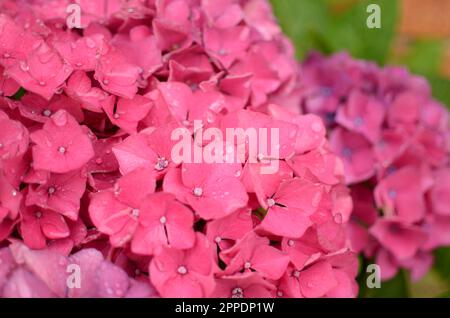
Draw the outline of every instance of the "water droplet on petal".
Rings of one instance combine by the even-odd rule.
[[[132,209],[131,213],[133,217],[137,217],[135,218],[139,217],[140,213],[140,210],[136,208]]]
[[[198,197],[202,196],[203,194],[203,189],[199,187],[195,187],[193,190],[193,194]]]
[[[211,124],[212,123],[215,121],[215,116],[212,112],[208,111],[206,116],[207,118],[207,122]]]
[[[95,41],[90,38],[86,38],[86,46],[89,48],[95,48],[96,44],[95,45]]]
[[[391,189],[388,191],[388,195],[391,199],[395,199],[397,195],[397,191],[392,189]]]
[[[55,124],[56,125],[61,127],[67,124],[68,118],[67,112],[63,111],[59,111],[57,112],[56,112],[52,118],[52,119]]]
[[[57,263],[61,266],[65,266],[67,262],[66,258],[62,257],[58,260],[60,261]]]
[[[342,224],[343,218],[341,213],[336,213],[334,216],[334,221],[338,224]]]
[[[155,163],[155,168],[157,171],[161,171],[168,167],[169,162],[168,161],[165,157],[161,157],[159,158],[158,159],[156,165]]]
[[[28,72],[29,70],[29,65],[24,61],[20,61],[19,64],[21,70],[25,72]]]
[[[187,272],[187,268],[184,266],[179,266],[177,270],[178,273],[182,275],[185,275]]]

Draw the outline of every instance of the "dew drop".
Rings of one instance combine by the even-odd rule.
[[[27,72],[29,71],[29,65],[24,61],[20,61],[20,63],[19,64],[22,71]]]
[[[67,260],[63,257],[61,257],[58,262],[59,265],[61,266],[65,266],[67,264]]]
[[[193,194],[198,197],[202,196],[203,194],[203,189],[199,187],[195,187],[193,190]]]
[[[56,112],[54,116],[52,118],[53,122],[58,126],[61,127],[65,125],[66,125],[68,120],[67,113],[65,112],[59,111],[61,112]]]
[[[343,218],[341,213],[336,213],[334,216],[334,221],[338,224],[342,224]]]
[[[391,199],[395,199],[397,195],[397,191],[392,189],[391,189],[388,191],[388,195]]]
[[[86,46],[89,48],[95,48],[95,46],[96,46],[94,41],[90,38],[86,38]]]
[[[137,217],[135,218],[139,217],[140,213],[140,210],[136,208],[132,209],[131,213],[133,217]]]
[[[155,163],[155,168],[157,171],[161,171],[168,167],[169,162],[168,161],[165,157],[161,157],[159,158],[158,159],[156,165]]]
[[[177,270],[178,273],[182,275],[185,275],[187,272],[187,268],[184,266],[179,266]]]

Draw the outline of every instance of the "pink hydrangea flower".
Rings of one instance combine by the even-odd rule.
[[[402,268],[409,269],[414,280],[426,274],[432,264],[432,251],[437,247],[450,245],[449,237],[443,233],[450,231],[449,207],[444,198],[450,189],[445,177],[448,170],[450,149],[447,141],[449,134],[449,116],[445,108],[431,97],[429,86],[423,78],[409,74],[405,69],[397,67],[381,68],[370,62],[354,60],[344,53],[326,58],[314,53],[302,64],[303,85],[300,102],[305,106],[303,110],[321,116],[330,128],[331,147],[343,159],[346,182],[351,186],[354,208],[349,231],[353,248],[364,253],[366,257],[373,258],[381,267],[382,279],[390,279]]]
[[[57,173],[65,173],[83,167],[94,155],[92,143],[87,134],[71,115],[63,110],[61,110],[56,113],[44,124],[43,128],[32,133],[30,137],[35,144],[33,148],[34,169],[45,170]]]
[[[125,271],[119,267],[104,259],[101,253],[94,249],[85,249],[67,257],[55,251],[47,250],[35,251],[27,248],[24,244],[15,242],[8,248],[1,248],[0,253],[0,258],[2,265],[0,272],[0,296],[7,298],[28,298],[51,297],[85,298],[90,297],[120,298],[133,297],[152,297],[156,296],[154,288],[147,282],[141,282],[129,277]],[[78,266],[81,275],[79,288],[68,288],[67,281],[74,265]]]
[[[187,1],[183,0],[131,1],[76,0],[81,8],[81,25],[73,30],[66,25],[68,0],[0,1],[0,159],[0,297],[354,297],[358,294],[355,279],[358,265],[347,235],[352,205],[348,189],[344,186],[342,162],[330,149],[324,124],[319,116],[295,111],[301,97],[301,87],[293,47],[281,32],[267,0]],[[371,110],[377,100],[356,95],[353,104],[342,115],[342,121],[353,127],[355,115],[376,116],[370,126],[378,127],[379,110]],[[425,130],[414,139],[417,150],[433,149],[430,161],[437,162],[444,158],[439,146]],[[259,144],[253,148],[251,136],[230,140],[208,137],[209,132],[225,136],[227,129],[254,130]],[[70,264],[81,269],[81,288],[71,288],[67,284]],[[439,218],[445,218],[445,201],[437,208],[441,214],[429,221],[443,239],[448,237]],[[411,187],[410,192],[431,191],[435,197],[446,190],[424,182],[418,187]],[[439,107],[429,105],[432,112],[424,119],[430,125],[441,126]],[[404,105],[411,97],[405,96],[391,122],[406,122],[410,131],[412,119],[400,116]],[[393,207],[403,202],[386,198],[386,190],[380,187],[380,200]],[[422,265],[416,271],[419,275],[430,261],[425,255],[416,255]],[[384,133],[362,128],[358,131],[373,139]],[[197,159],[195,151],[214,157],[218,162]],[[262,172],[269,166],[273,168],[269,175]],[[415,228],[405,227],[415,237]],[[373,158],[384,152],[380,147]],[[389,231],[382,227],[377,233]],[[175,138],[180,131],[183,139]]]
[[[195,240],[195,245],[189,250],[165,249],[151,261],[149,271],[151,281],[160,293],[162,297],[180,297],[197,298],[210,296],[216,285],[214,277],[215,268],[212,256],[213,250],[211,245],[202,234],[197,234]]]
[[[176,168],[168,172],[164,180],[164,190],[175,194],[178,200],[190,205],[196,212],[201,217],[207,220],[224,217],[246,206],[248,196],[243,185],[236,176],[241,169],[232,167],[224,167],[223,164],[182,164],[182,168]]]

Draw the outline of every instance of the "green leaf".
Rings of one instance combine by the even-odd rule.
[[[328,18],[326,3],[322,0],[271,0],[274,11],[285,34],[287,34],[293,42],[296,48],[298,57],[302,58],[307,52],[313,49],[321,49],[326,48],[327,44],[323,42],[323,35]]]
[[[435,270],[430,270],[426,275],[419,280],[411,282],[409,288],[410,293],[410,297],[415,298],[425,298],[438,297],[442,294],[449,290],[450,286],[441,278]]]
[[[446,292],[439,295],[437,298],[450,298],[450,290]]]
[[[19,100],[23,97],[26,92],[26,90],[25,89],[21,87],[12,97],[14,100]]]
[[[450,283],[450,247],[444,247],[436,250],[434,254],[435,254],[435,260],[434,267],[442,279],[443,279],[449,283]]]
[[[433,75],[428,75],[427,77],[432,88],[433,94],[433,96],[441,102],[445,104],[449,109],[450,107],[450,80],[448,79]],[[450,271],[450,267],[447,267],[449,272]]]
[[[325,53],[330,53],[342,50],[347,50],[355,57],[375,60],[380,63],[385,63],[389,50],[390,44],[394,35],[395,23],[397,12],[397,1],[389,0],[362,0],[353,5],[353,1],[339,2],[335,0],[272,0],[273,7],[284,32],[291,38],[295,45],[299,57],[303,57],[305,53],[311,50],[319,50]],[[377,3],[381,8],[381,29],[369,29],[366,23],[369,15],[366,11],[368,4]],[[342,13],[336,12],[332,9],[337,3],[351,8]]]
[[[427,75],[436,74],[440,69],[443,58],[444,50],[444,45],[442,41],[426,40],[419,41],[415,41],[411,46],[408,53],[401,62],[409,67],[410,71],[418,74]]]
[[[349,10],[342,15],[335,15],[331,17],[333,21],[328,27],[327,33],[335,51],[342,50],[348,50],[354,57],[372,60],[382,64],[386,62],[394,35],[397,15],[397,1],[389,0],[361,0]],[[381,28],[376,28],[370,29],[367,25],[367,19],[371,13],[367,13],[367,8],[369,4],[379,4],[381,11]]]

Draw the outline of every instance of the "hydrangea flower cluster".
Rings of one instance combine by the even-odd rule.
[[[347,185],[351,186],[354,208],[349,229],[354,251],[363,251],[367,257],[372,258],[381,266],[382,279],[392,278],[401,267],[410,270],[412,279],[418,279],[424,275],[433,263],[432,252],[436,247],[450,245],[450,214],[449,117],[446,108],[431,97],[430,87],[423,78],[409,74],[405,69],[398,67],[381,68],[370,62],[355,60],[344,53],[326,57],[314,53],[302,64],[302,106],[306,112],[321,115],[330,130],[330,141],[332,149],[343,158]]]
[[[0,243],[3,247],[0,254],[0,284],[0,296],[117,297],[137,296],[186,297],[354,297],[357,293],[356,276],[358,264],[345,233],[353,205],[348,189],[343,183],[343,164],[330,149],[322,120],[316,115],[293,115],[287,110],[295,109],[300,101],[297,68],[291,44],[281,33],[266,0],[173,0],[121,1],[79,0],[74,2],[81,8],[81,28],[69,30],[65,25],[67,0],[2,0],[0,4],[0,62],[1,68],[0,127]],[[276,156],[263,147],[256,155],[250,150],[251,136],[229,142],[201,138],[196,122],[216,132],[224,132],[228,129],[275,129],[279,132]],[[176,143],[171,137],[176,129],[188,131],[188,144],[197,149],[222,149],[215,157],[223,158],[244,148],[244,162],[208,163],[177,162],[171,157]],[[67,273],[60,269],[69,264],[80,266],[82,288],[78,291],[65,288]],[[272,162],[277,162],[277,171],[270,174],[261,173],[263,167]],[[11,98],[20,86],[27,92],[20,100]]]
[[[122,297],[127,298],[148,297],[157,297],[157,293],[148,283],[144,277],[136,278],[130,278],[126,272],[119,266],[113,264],[104,258],[101,252],[93,248],[85,248],[69,256],[62,255],[56,251],[48,250],[32,250],[22,243],[16,241],[7,247],[0,249],[0,286],[2,290],[2,297],[15,298],[39,298],[62,297],[92,297],[99,298]],[[71,271],[80,273],[79,281],[75,276],[71,277]]]

